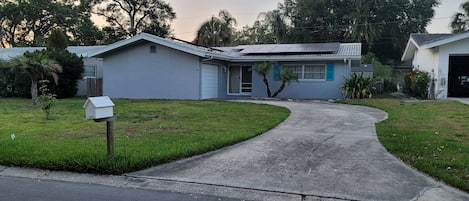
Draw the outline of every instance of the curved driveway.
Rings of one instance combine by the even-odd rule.
[[[286,107],[291,110],[291,116],[275,128],[253,139],[214,152],[129,174],[130,176],[167,181],[206,185],[219,188],[224,187],[228,188],[291,195],[298,195],[303,200],[327,199],[352,200],[469,200],[468,195],[437,182],[408,167],[387,152],[377,140],[374,123],[386,119],[388,114],[379,110],[365,107],[318,102],[250,101],[251,102],[270,104]],[[250,199],[247,194],[241,198]],[[261,199],[270,200],[263,196]]]

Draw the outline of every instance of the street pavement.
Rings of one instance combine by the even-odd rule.
[[[113,187],[93,184],[68,182],[49,180],[34,179],[17,177],[8,177],[0,176],[0,200],[3,201],[85,201],[234,201],[235,199],[220,198],[208,196],[204,196],[192,194],[187,194],[164,191],[146,190],[142,189]]]

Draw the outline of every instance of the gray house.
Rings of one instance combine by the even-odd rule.
[[[279,76],[282,68],[293,70],[299,76],[299,81],[290,83],[278,97],[285,98],[319,99],[342,98],[340,87],[344,78],[350,74],[352,66],[360,65],[361,53],[361,43],[325,43],[248,45],[218,48],[206,48],[179,41],[166,39],[143,33],[128,39],[112,44],[98,50],[87,56],[102,58],[103,64],[103,94],[115,98],[150,99],[202,99],[248,97],[266,97],[266,90],[261,78],[252,68],[254,64],[266,61],[272,61],[277,63],[268,75],[272,90],[276,89],[280,84]]]

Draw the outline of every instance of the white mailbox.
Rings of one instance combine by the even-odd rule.
[[[86,118],[89,119],[98,119],[109,118],[113,117],[113,108],[114,104],[111,99],[107,96],[102,96],[100,97],[92,97],[88,98],[83,107],[85,108],[86,112]]]

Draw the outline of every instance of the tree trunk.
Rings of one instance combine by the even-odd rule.
[[[269,85],[268,81],[265,74],[264,76],[263,74],[263,81],[266,87],[268,97],[272,97],[271,91]]]
[[[272,95],[272,97],[276,97],[285,87],[286,86],[286,82],[282,81],[281,85],[280,86],[276,92]]]
[[[38,94],[38,90],[37,86],[38,82],[34,80],[32,80],[31,86],[31,90],[32,104],[35,105],[37,104]]]

